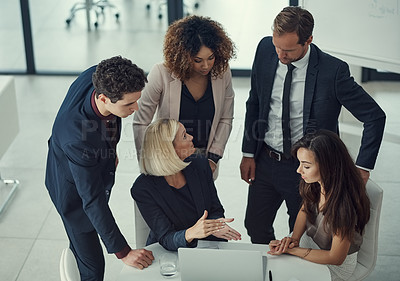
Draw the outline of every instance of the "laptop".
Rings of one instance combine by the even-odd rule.
[[[178,251],[180,272],[182,281],[253,281],[260,281],[265,280],[266,263],[267,261],[266,257],[259,251],[254,250],[232,249],[218,249],[214,248],[210,249],[204,248],[179,248]]]

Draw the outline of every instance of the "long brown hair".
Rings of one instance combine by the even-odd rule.
[[[292,149],[292,153],[295,157],[299,149],[304,148],[313,152],[315,159],[319,166],[320,171],[321,181],[325,190],[325,203],[322,210],[321,210],[325,218],[325,229],[330,229],[333,233],[351,241],[355,230],[362,234],[370,216],[370,202],[366,192],[365,186],[358,170],[344,143],[335,133],[325,130],[320,130],[313,134],[308,134],[295,143]],[[303,200],[304,208],[308,218],[312,220],[315,215],[315,211],[318,206],[321,188],[318,182],[314,183],[307,183],[302,179],[299,186],[301,195]]]

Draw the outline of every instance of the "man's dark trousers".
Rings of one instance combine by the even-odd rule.
[[[298,188],[300,177],[296,171],[299,162],[296,158],[284,159],[278,161],[270,157],[264,147],[256,161],[255,181],[249,186],[247,207],[245,221],[245,226],[252,243],[266,244],[275,239],[273,224],[277,212],[284,200],[288,209],[289,221],[289,228],[292,233],[296,218],[301,205],[301,198],[299,194]]]

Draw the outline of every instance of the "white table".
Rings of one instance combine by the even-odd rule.
[[[256,244],[231,242],[221,242],[199,241],[198,247],[208,247],[213,248],[217,246],[221,249],[233,249],[254,250],[261,251],[267,258],[267,269],[266,280],[268,280],[268,273],[270,269],[273,276],[273,281],[330,281],[331,279],[329,271],[327,266],[310,262],[294,256],[288,255],[274,256],[267,254],[268,246]],[[163,281],[167,280],[160,275],[158,258],[162,253],[169,252],[157,243],[145,247],[149,250],[152,251],[155,258],[152,265],[145,269],[141,270],[125,265],[117,278],[117,281],[127,281],[138,280],[154,281],[158,280]],[[180,281],[181,279],[178,271],[178,274],[168,280]],[[177,255],[177,252],[172,252]]]

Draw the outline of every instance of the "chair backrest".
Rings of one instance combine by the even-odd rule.
[[[351,281],[362,280],[368,276],[373,270],[376,264],[377,255],[378,247],[378,240],[379,226],[382,202],[383,198],[383,191],[376,183],[369,179],[366,186],[367,191],[370,201],[370,219],[365,228],[365,232],[363,236],[363,242],[358,253],[357,260],[357,265],[354,272],[350,278]]]
[[[146,246],[146,242],[149,234],[150,233],[150,229],[147,224],[144,220],[137,206],[136,201],[134,201],[134,212],[135,238],[136,248],[141,248],[145,246]]]
[[[60,273],[61,281],[79,281],[81,280],[79,271],[75,257],[70,248],[64,248],[62,252],[60,260]]]
[[[17,107],[16,94],[14,78],[9,76],[0,76],[0,126],[2,131],[2,135],[0,139],[0,160],[16,137],[19,131],[19,123]]]

